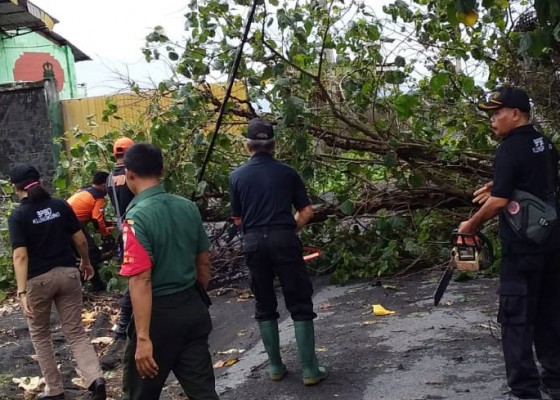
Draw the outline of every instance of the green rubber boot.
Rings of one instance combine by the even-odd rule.
[[[303,373],[303,381],[304,385],[314,385],[319,383],[327,377],[328,373],[325,367],[317,365],[318,363],[315,351],[315,342],[314,325],[312,320],[308,320],[306,321],[294,321],[295,336],[297,345],[300,362]]]
[[[258,324],[262,341],[265,349],[268,356],[269,362],[268,370],[269,376],[272,381],[279,381],[283,379],[287,373],[287,368],[282,362],[280,351],[278,325],[277,320],[268,320],[264,321],[259,321]]]

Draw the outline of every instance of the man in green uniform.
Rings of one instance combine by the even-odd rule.
[[[126,183],[136,196],[128,206],[123,227],[124,257],[120,274],[129,278],[129,288],[133,309],[133,319],[130,324],[124,358],[125,371],[123,381],[125,397],[134,400],[147,400],[158,399],[171,370],[175,375],[190,400],[216,400],[215,381],[208,345],[208,336],[213,328],[207,306],[195,286],[197,279],[202,287],[207,288],[210,270],[209,251],[209,241],[203,227],[200,214],[194,203],[184,198],[166,193],[159,183],[163,170],[163,159],[161,151],[153,145],[142,143],[133,146],[125,153]]]

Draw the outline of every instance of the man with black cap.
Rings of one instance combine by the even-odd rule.
[[[251,287],[256,299],[256,318],[263,343],[269,359],[268,373],[271,380],[278,381],[283,379],[287,372],[280,356],[277,303],[273,283],[274,277],[278,276],[281,284],[286,306],[294,322],[295,335],[305,386],[320,383],[327,375],[326,369],[318,364],[315,349],[314,314],[312,299],[313,288],[304,263],[302,245],[296,233],[313,217],[312,207],[301,178],[293,168],[274,159],[275,137],[272,124],[265,119],[257,118],[249,122],[247,138],[247,148],[252,158],[230,175],[230,198],[232,217],[243,233],[246,264],[250,269],[252,278]],[[297,212],[292,214],[293,207]]]
[[[511,390],[504,398],[513,399],[542,399],[541,391],[554,399],[560,399],[560,274],[560,252],[558,223],[549,238],[538,244],[518,235],[507,222],[508,213],[513,214],[520,212],[520,204],[513,197],[514,190],[527,192],[546,202],[556,203],[556,191],[558,184],[558,152],[551,142],[529,123],[531,105],[528,95],[522,90],[510,87],[503,87],[494,92],[488,101],[480,105],[480,109],[491,113],[491,128],[501,140],[495,159],[494,179],[475,192],[473,202],[483,205],[468,221],[462,222],[459,227],[460,233],[475,233],[484,222],[499,214],[499,233],[502,249],[502,261],[500,281],[498,321],[501,325],[502,343],[508,384]],[[533,357],[533,344],[543,371],[540,375]]]
[[[106,290],[106,285],[99,275],[99,266],[102,262],[102,253],[87,227],[88,223],[92,222],[94,227],[102,237],[104,242],[108,240],[112,240],[111,232],[112,228],[111,224],[105,220],[104,212],[106,191],[106,181],[109,173],[102,171],[95,171],[91,185],[80,188],[75,194],[70,197],[67,201],[78,218],[83,227],[82,229],[87,240],[91,263],[96,273],[91,281],[91,289],[94,293]]]
[[[41,185],[39,171],[33,166],[24,162],[13,167],[10,176],[16,194],[20,200],[20,204],[9,217],[9,228],[17,286],[17,295],[23,312],[27,319],[30,335],[45,382],[45,391],[37,396],[37,399],[50,400],[61,400],[65,398],[63,382],[54,353],[51,334],[51,311],[53,304],[57,310],[62,331],[72,350],[74,358],[87,386],[91,392],[93,400],[106,400],[106,386],[96,353],[82,324],[82,291],[80,272],[85,280],[91,279],[94,274],[88,255],[88,246],[77,217],[65,201],[51,197],[50,193]],[[72,242],[80,255],[80,267],[76,269],[76,259],[70,242]]]

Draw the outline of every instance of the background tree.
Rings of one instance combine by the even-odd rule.
[[[305,240],[322,246],[325,252],[320,269],[336,268],[335,277],[343,281],[355,276],[364,277],[440,262],[448,256],[445,249],[450,229],[470,211],[470,194],[479,184],[492,178],[492,162],[495,144],[489,133],[487,117],[474,107],[489,90],[506,82],[526,87],[535,102],[536,115],[547,133],[556,132],[558,97],[559,6],[554,0],[538,0],[533,4],[500,0],[432,0],[396,1],[379,11],[373,8],[374,1],[340,0],[261,1],[257,9],[237,77],[247,90],[247,99],[233,97],[227,105],[227,119],[203,180],[196,180],[209,144],[209,133],[222,99],[210,90],[209,82],[226,81],[239,43],[250,0],[190,1],[185,23],[186,42],[172,44],[161,26],[148,36],[144,54],[147,59],[166,57],[176,65],[177,78],[160,84],[156,95],[171,95],[177,100],[170,109],[153,108],[151,130],[133,134],[152,141],[163,148],[168,162],[166,184],[170,190],[189,196],[194,194],[209,221],[227,218],[227,179],[231,170],[245,159],[239,135],[227,134],[232,127],[262,115],[276,122],[279,142],[278,157],[297,167],[306,181],[318,210],[314,225],[305,232]]]

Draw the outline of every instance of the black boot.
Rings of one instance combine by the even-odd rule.
[[[107,351],[100,359],[100,364],[103,371],[113,370],[118,367],[121,363],[123,358],[124,353],[124,349],[126,342],[126,337],[117,336],[114,342],[108,347]]]
[[[98,292],[102,292],[106,290],[106,284],[101,278],[99,272],[99,264],[95,263],[95,264],[91,263],[94,269],[94,275],[92,279],[90,281],[90,292],[94,293]]]
[[[92,396],[92,400],[106,400],[106,386],[105,379],[103,378],[98,378],[89,386],[88,390],[91,392]]]

